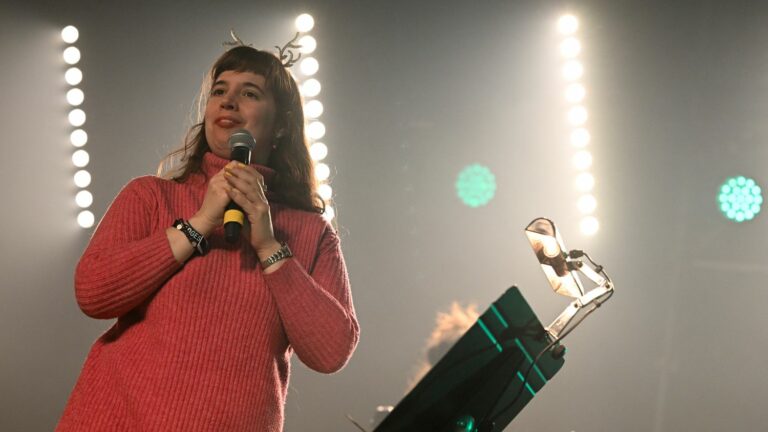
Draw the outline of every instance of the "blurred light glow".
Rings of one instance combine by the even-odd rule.
[[[89,154],[84,150],[78,150],[73,153],[72,157],[72,161],[75,166],[79,168],[82,168],[88,165],[89,161]]]
[[[80,51],[74,46],[70,46],[63,51],[63,57],[64,61],[68,64],[73,65],[79,62],[81,55]]]
[[[573,160],[573,164],[576,169],[581,170],[585,170],[591,167],[593,160],[593,158],[590,152],[585,150],[581,150],[574,155]]]
[[[579,61],[571,60],[564,65],[562,71],[563,76],[566,80],[570,81],[574,81],[582,77],[584,72],[584,67]]]
[[[737,176],[726,180],[724,184],[721,185],[718,200],[721,212],[730,220],[740,223],[754,219],[760,211],[763,200],[762,193],[762,189],[753,179],[742,176]]]
[[[589,236],[596,234],[599,229],[599,223],[597,219],[593,216],[585,216],[580,222],[580,227],[582,234]]]
[[[324,163],[319,163],[315,165],[315,175],[318,181],[324,181],[328,179],[330,175],[330,169],[328,165]]]
[[[587,194],[580,197],[577,202],[577,206],[579,210],[584,214],[589,214],[593,213],[597,206],[597,202],[595,197],[591,194]]]
[[[581,51],[581,44],[577,38],[573,37],[567,37],[560,45],[560,50],[561,54],[565,57],[570,58],[577,56]]]
[[[304,107],[304,112],[307,118],[317,118],[321,116],[324,110],[323,104],[317,100],[313,100],[306,103]]]
[[[325,207],[325,211],[323,214],[323,218],[329,222],[334,219],[335,215],[335,212],[333,208],[334,207],[328,206]]]
[[[572,15],[568,14],[560,17],[558,20],[557,26],[558,30],[561,34],[568,35],[575,33],[579,27],[579,22],[577,18]]]
[[[326,184],[321,184],[318,188],[318,192],[322,199],[326,201],[329,200],[332,196],[332,188],[330,185]]]
[[[313,121],[308,125],[306,130],[308,135],[310,139],[316,140],[321,138],[326,134],[326,129],[323,123],[319,121]]]
[[[81,70],[76,67],[70,67],[65,73],[65,80],[68,84],[73,86],[79,84],[82,80],[83,75]]]
[[[66,98],[68,103],[73,106],[77,106],[81,105],[84,100],[84,94],[82,90],[78,88],[73,88],[66,92]]]
[[[308,57],[300,61],[299,66],[300,70],[304,75],[309,76],[314,75],[319,69],[319,63],[314,57]]]
[[[78,147],[82,147],[87,143],[88,137],[87,133],[81,129],[75,129],[70,135],[70,140],[73,146]]]
[[[69,113],[68,117],[70,124],[75,127],[79,127],[83,125],[86,120],[86,116],[84,111],[80,109],[74,109]]]
[[[79,225],[83,228],[89,228],[93,226],[95,221],[95,217],[94,217],[93,213],[87,210],[84,210],[79,213],[77,217],[77,221]]]
[[[594,187],[595,182],[594,177],[591,173],[584,172],[579,174],[576,178],[575,183],[577,190],[583,192],[587,192],[591,191]]]
[[[307,80],[303,83],[301,87],[302,93],[305,97],[315,97],[320,93],[321,89],[321,83],[316,79],[312,78]]]
[[[298,50],[303,54],[307,54],[311,53],[316,50],[317,43],[314,37],[309,35],[305,35],[298,40],[298,44],[302,47]]]
[[[574,130],[571,134],[570,141],[571,139],[571,144],[575,147],[579,148],[583,148],[589,144],[591,140],[591,136],[588,130],[584,128],[579,128]]]
[[[568,86],[566,90],[565,96],[567,101],[573,103],[577,103],[583,101],[586,94],[586,88],[581,84],[575,83]]]
[[[328,148],[324,143],[320,142],[316,142],[311,145],[310,150],[310,154],[313,160],[318,161],[323,160],[327,156],[328,152]]]
[[[79,36],[79,31],[75,26],[69,25],[62,29],[61,34],[62,40],[67,43],[71,44],[77,41]]]
[[[80,188],[84,188],[90,185],[91,181],[91,177],[90,173],[86,170],[80,170],[75,173],[74,178],[74,182],[76,186]]]
[[[82,208],[86,208],[90,206],[93,202],[93,196],[89,191],[85,190],[80,190],[76,195],[75,200],[78,206]]]
[[[587,122],[588,117],[588,113],[586,109],[582,106],[577,106],[570,109],[568,113],[568,120],[570,124],[574,126],[578,126],[582,125]]]
[[[459,174],[455,184],[457,194],[461,201],[466,205],[473,208],[484,206],[494,198],[497,187],[495,177],[489,168],[479,164],[473,164],[464,168]]]
[[[298,31],[303,33],[312,30],[314,26],[314,19],[309,13],[304,13],[300,15],[295,19],[295,26]]]

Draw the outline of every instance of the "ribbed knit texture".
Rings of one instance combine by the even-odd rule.
[[[357,343],[359,330],[352,302],[347,273],[335,231],[320,215],[292,209],[271,201],[272,220],[277,240],[287,242],[295,255],[273,273],[264,275],[252,248],[245,239],[235,246],[225,243],[222,227],[210,234],[211,251],[204,257],[194,256],[182,266],[174,258],[164,230],[178,218],[189,218],[200,208],[207,186],[204,176],[196,174],[183,184],[148,176],[134,179],[121,191],[101,221],[75,271],[75,294],[82,311],[93,318],[117,318],[117,323],[94,343],[56,431],[281,431],[292,351],[311,369],[329,374],[345,366]],[[228,161],[207,152],[202,168],[209,177],[221,170]],[[274,173],[267,167],[256,166],[268,182]]]

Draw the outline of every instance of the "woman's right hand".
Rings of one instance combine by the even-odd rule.
[[[207,189],[201,207],[194,216],[189,219],[190,225],[206,237],[212,231],[223,224],[223,215],[226,207],[230,200],[228,192],[231,188],[225,177],[225,171],[236,162],[231,162],[215,175],[209,179]]]

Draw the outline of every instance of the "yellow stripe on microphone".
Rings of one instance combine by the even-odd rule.
[[[243,212],[234,209],[230,209],[225,211],[224,218],[224,223],[235,222],[241,225],[245,224],[244,223],[244,216]]]

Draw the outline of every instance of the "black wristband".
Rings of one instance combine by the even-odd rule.
[[[207,239],[190,225],[185,219],[177,219],[173,224],[174,228],[182,232],[187,238],[198,254],[202,256],[208,253],[210,247]]]

